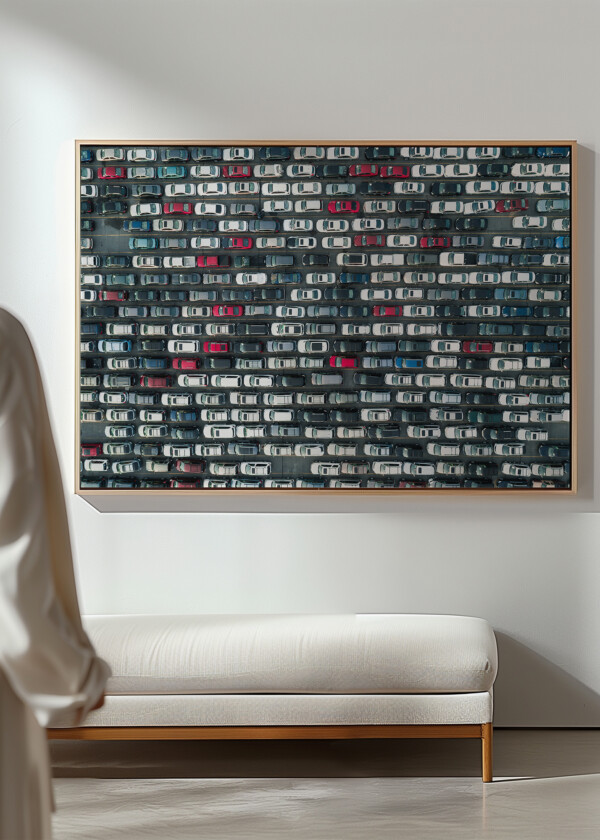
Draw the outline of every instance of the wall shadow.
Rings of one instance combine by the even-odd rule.
[[[499,670],[494,690],[495,725],[510,727],[569,727],[569,721],[577,720],[580,727],[600,727],[600,695],[549,660],[504,633],[495,631],[499,653]]]

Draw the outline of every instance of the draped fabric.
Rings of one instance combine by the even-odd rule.
[[[22,326],[13,316],[0,308],[0,840],[45,840],[50,837],[50,772],[44,728],[59,723],[77,725],[101,697],[109,672],[107,664],[97,656],[82,626],[77,599],[64,494],[43,389],[34,351]]]

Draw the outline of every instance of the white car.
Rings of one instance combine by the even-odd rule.
[[[530,194],[535,192],[535,183],[531,181],[519,181],[502,182],[500,190],[501,194]]]
[[[464,154],[464,149],[461,147],[436,147],[433,151],[433,160],[458,160],[463,158]]]
[[[163,259],[163,266],[166,268],[190,268],[195,266],[196,262],[194,256],[165,256]]]
[[[348,249],[352,247],[352,238],[348,236],[328,236],[322,238],[322,247],[330,249]]]
[[[156,150],[149,148],[135,148],[127,150],[127,160],[131,162],[151,162],[156,161],[157,157]]]
[[[282,177],[284,173],[284,167],[280,164],[261,164],[254,166],[253,171],[254,176],[260,178],[267,178],[265,177],[277,178]]]
[[[433,158],[434,148],[429,146],[405,146],[400,148],[400,153],[402,157],[422,159]]]
[[[543,254],[542,265],[545,266],[568,266],[570,263],[570,254]]]
[[[542,182],[537,182],[535,186],[535,193],[539,195],[558,194],[562,195],[570,193],[570,186],[568,181],[544,181]]]
[[[194,211],[196,215],[212,215],[223,216],[226,212],[226,205],[218,203],[197,202],[194,207]]]
[[[152,229],[156,232],[182,232],[184,229],[184,222],[180,219],[154,219],[152,223]]]
[[[463,208],[463,213],[467,215],[473,214],[493,212],[495,209],[495,205],[493,200],[481,200],[477,201],[465,202]]]
[[[96,256],[88,255],[81,255],[80,260],[80,268],[99,267],[101,262],[100,257]]]
[[[132,267],[137,268],[160,268],[163,264],[163,258],[158,256],[149,256],[137,255],[132,258]]]
[[[559,231],[569,231],[571,226],[569,218],[561,218],[553,219],[552,224],[552,230]]]
[[[165,197],[172,197],[183,196],[187,197],[196,195],[196,185],[187,183],[170,183],[165,186]]]
[[[430,209],[431,214],[462,213],[464,210],[464,202],[456,200],[441,200],[431,202]]]
[[[162,208],[161,204],[152,202],[153,203],[148,203],[132,204],[130,207],[130,214],[135,217],[146,216],[159,216],[162,212]]]
[[[527,177],[536,177],[544,174],[544,164],[540,163],[517,163],[512,165],[511,170],[511,175],[516,178]]]
[[[232,147],[223,149],[223,160],[227,162],[234,161],[250,161],[254,159],[254,149],[247,147]]]
[[[314,224],[312,220],[308,219],[287,219],[283,221],[283,230],[287,232],[294,232],[301,231],[305,232],[312,231]],[[319,223],[318,221],[317,226],[318,228]]]
[[[194,340],[170,340],[167,345],[168,352],[173,353],[199,353],[201,350],[201,342]]]
[[[384,219],[373,218],[375,219],[359,218],[352,221],[352,229],[356,231],[372,231],[383,230],[385,227]],[[345,222],[345,229],[348,230],[348,222]],[[319,229],[319,223],[317,223],[317,229]]]
[[[219,249],[221,246],[221,237],[192,237],[190,240],[190,247],[193,249]]]
[[[343,252],[336,255],[336,261],[337,265],[342,266],[363,267],[368,265],[368,256],[363,253],[353,253]]]
[[[152,179],[156,177],[156,172],[155,167],[137,166],[127,168],[127,178],[132,180],[139,179]]]
[[[490,370],[501,371],[517,371],[523,369],[523,360],[519,358],[501,357],[490,358],[489,365]]]
[[[292,184],[292,195],[318,195],[322,193],[322,185],[317,182],[301,182],[297,184]]]
[[[321,212],[323,209],[323,202],[319,200],[302,199],[294,202],[294,208],[295,212]]]
[[[324,147],[314,146],[310,146],[306,147],[295,147],[293,153],[294,159],[299,160],[309,159],[310,160],[322,160],[325,156],[325,151]]]
[[[80,190],[80,196],[87,198],[93,198],[98,196],[98,187],[94,185],[81,185]]]
[[[399,194],[421,194],[425,193],[425,184],[415,181],[408,181],[402,180],[394,183],[394,193]]]
[[[241,285],[263,285],[267,283],[267,274],[263,272],[239,272],[235,274],[235,283]]]
[[[314,340],[302,340],[298,341],[298,351],[304,353],[326,353],[329,349],[329,342],[325,340]]]
[[[531,283],[535,282],[535,272],[504,271],[501,274],[502,283],[509,284]]]
[[[523,242],[522,237],[502,235],[492,236],[492,246],[502,248],[522,248]]]
[[[469,147],[467,150],[467,158],[471,160],[494,159],[499,158],[501,151],[499,147],[484,146],[486,147]]]
[[[97,151],[97,160],[101,162],[114,161],[125,161],[125,149],[112,147],[110,148],[102,148]]]
[[[416,164],[411,167],[411,175],[414,177],[434,177],[438,178],[443,177],[445,168],[442,164]]]
[[[256,237],[255,244],[256,248],[265,249],[281,249],[286,247],[286,238],[281,236],[276,237]]]
[[[280,181],[270,182],[261,184],[261,193],[268,196],[279,195],[279,196],[291,194],[291,187],[288,183]]]
[[[547,223],[547,217],[543,216],[515,216],[512,221],[512,227],[518,229],[542,229],[546,227]]]
[[[300,249],[304,250],[313,249],[317,246],[317,239],[314,237],[289,237],[286,241],[288,249]]]
[[[378,199],[376,200],[369,200],[364,202],[363,209],[365,213],[392,213],[396,211],[396,202],[392,200]]]
[[[292,317],[297,318],[304,317],[305,313],[305,307],[301,306],[292,306],[288,304],[284,304],[276,307],[275,312],[275,317]]]
[[[484,180],[480,181],[470,181],[465,184],[465,192],[468,194],[496,193],[498,192],[500,185],[498,181],[492,180]]]
[[[400,266],[405,264],[405,255],[402,253],[375,253],[370,255],[370,264],[373,266]]]
[[[386,243],[388,247],[416,247],[418,242],[417,236],[405,234],[394,234],[386,236]]]
[[[326,157],[330,160],[350,160],[358,158],[359,154],[359,147],[343,146],[336,146],[334,147],[328,147]]]
[[[449,177],[472,178],[477,176],[477,165],[473,164],[447,164],[444,168],[444,176]]]
[[[190,176],[196,178],[218,178],[221,174],[220,166],[214,165],[193,165],[190,169]]]
[[[243,462],[239,464],[240,473],[244,475],[267,476],[271,473],[271,462]]]
[[[210,439],[230,439],[235,437],[236,430],[236,426],[232,424],[224,424],[220,425],[216,424],[208,424],[203,426],[203,437]]]
[[[228,185],[223,182],[213,181],[208,181],[197,184],[197,192],[199,196],[210,197],[215,197],[226,196],[228,193]]]

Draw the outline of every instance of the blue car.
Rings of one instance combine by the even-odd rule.
[[[173,165],[169,166],[159,166],[157,169],[157,174],[158,178],[181,178],[187,176],[187,168],[183,166],[178,166]]]
[[[525,342],[525,351],[531,353],[540,352],[557,353],[559,349],[558,342]]]
[[[533,313],[533,308],[526,306],[504,306],[501,310],[502,316],[507,317],[530,317]]]
[[[142,250],[155,249],[159,247],[159,242],[158,238],[152,237],[129,237],[129,246],[131,249]]]
[[[343,272],[340,275],[340,282],[346,284],[350,283],[359,284],[366,284],[370,281],[369,274],[365,273]]]
[[[424,365],[424,360],[419,358],[395,357],[394,361],[394,365],[398,368],[422,368]]]
[[[554,244],[557,249],[561,249],[570,248],[571,244],[571,236],[556,236]]]
[[[193,410],[180,410],[172,409],[169,414],[169,418],[171,421],[182,422],[195,422],[198,418],[197,412]]]
[[[302,283],[302,274],[299,272],[292,272],[284,273],[280,272],[276,272],[271,275],[271,282],[275,284]]]
[[[552,445],[540,445],[538,451],[540,456],[555,458],[570,458],[570,449],[567,447]]]
[[[570,149],[567,147],[538,147],[536,150],[537,157],[542,158],[568,158],[570,155]]]
[[[494,299],[499,300],[527,300],[528,294],[527,289],[494,289]]]
[[[123,222],[123,230],[130,232],[148,232],[152,230],[152,225],[151,221],[147,220],[137,220],[128,220]]]
[[[163,357],[142,357],[140,360],[140,367],[147,369],[165,369],[170,367],[170,359]]]
[[[86,163],[94,161],[94,153],[90,150],[84,150],[82,149],[80,153],[80,161]]]

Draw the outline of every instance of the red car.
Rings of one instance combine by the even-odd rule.
[[[348,357],[336,356],[334,355],[329,358],[330,367],[339,368],[354,368],[358,367],[358,359],[353,357]]]
[[[127,174],[124,167],[107,166],[105,167],[98,167],[97,172],[97,177],[101,179],[125,179]]]
[[[349,177],[372,177],[378,175],[379,167],[373,164],[357,164],[349,166]]]
[[[193,479],[183,480],[185,479],[170,479],[169,484],[169,488],[185,489],[190,490],[199,489],[201,483],[197,480]]]
[[[493,346],[492,342],[480,342],[464,341],[462,344],[462,348],[463,352],[470,353],[489,353],[493,352]]]
[[[225,237],[222,241],[222,247],[226,248],[235,249],[248,249],[253,247],[253,239],[250,237]]]
[[[373,315],[377,317],[402,316],[403,312],[403,306],[374,306],[373,309]]]
[[[529,203],[527,199],[506,199],[496,201],[495,210],[500,213],[516,212],[522,210],[527,210],[529,206]]]
[[[227,178],[250,178],[252,175],[252,170],[250,166],[244,165],[226,165],[222,167],[222,177]]]
[[[365,246],[370,247],[384,247],[386,244],[386,237],[382,235],[354,235],[353,242],[355,247],[361,247]]]
[[[406,165],[388,165],[386,166],[381,166],[380,171],[380,177],[385,178],[409,178],[411,173],[410,166]]]
[[[99,299],[103,301],[124,301],[128,299],[128,292],[124,290],[100,290],[99,295]]]
[[[202,364],[200,359],[196,358],[187,358],[179,357],[173,359],[172,366],[174,369],[181,370],[195,370],[201,368]]]
[[[213,353],[228,352],[230,348],[230,344],[225,342],[226,343],[221,343],[215,342],[205,341],[203,345],[203,351],[206,353]]]
[[[238,317],[243,315],[244,309],[241,305],[214,305],[212,308],[212,312],[213,316],[222,317]]]
[[[354,200],[341,200],[328,202],[327,208],[329,213],[358,213],[360,209],[360,205],[358,201]]]
[[[168,376],[146,376],[144,375],[140,377],[140,384],[142,387],[163,388],[168,388],[172,386],[173,382],[172,377]]]
[[[193,204],[186,202],[171,202],[163,204],[163,212],[166,214],[184,214],[188,215],[193,213]]]
[[[103,454],[103,444],[81,444],[81,457],[97,457]]]
[[[203,255],[201,256],[197,256],[196,261],[197,267],[227,267],[231,265],[231,258],[227,256],[209,256]]]
[[[206,466],[204,461],[195,462],[178,459],[176,462],[175,467],[176,471],[181,472],[196,474],[204,472]]]
[[[438,236],[436,237],[420,237],[419,244],[421,248],[442,248],[451,247],[452,243],[451,237]]]

